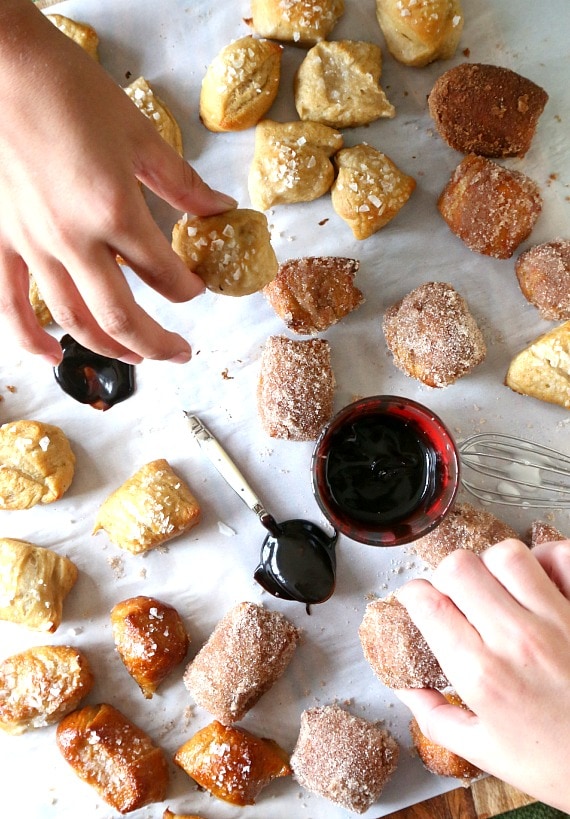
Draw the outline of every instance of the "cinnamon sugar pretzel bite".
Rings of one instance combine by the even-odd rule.
[[[538,186],[532,179],[518,171],[505,168],[487,158],[469,153],[456,168],[438,200],[438,210],[453,233],[459,237],[471,251],[501,259],[510,258],[520,243],[529,236],[542,209],[542,200]]]
[[[450,284],[439,282],[429,282],[416,288],[386,310],[383,322],[383,329],[387,345],[393,356],[394,364],[408,375],[432,387],[441,388],[448,386],[467,374],[483,361],[486,355],[486,346],[482,333],[465,300]]]
[[[337,705],[310,708],[302,713],[300,732],[291,760],[294,777],[303,787],[350,811],[360,814],[369,809],[378,798],[397,766],[399,755],[399,745],[388,732],[372,722],[352,715]]]
[[[413,542],[410,547],[420,558],[434,568],[439,564],[444,557],[457,549],[468,549],[478,554],[490,546],[508,538],[518,538],[517,532],[509,525],[486,509],[478,508],[467,502],[455,504],[444,520],[431,532]]]
[[[251,602],[242,602],[231,608],[219,622],[206,643],[188,666],[184,675],[184,684],[196,702],[210,712],[216,719],[225,724],[231,724],[242,719],[246,714],[283,674],[293,656],[299,637],[299,631],[279,612],[273,612]]]
[[[277,276],[263,291],[272,307],[292,332],[303,335],[316,335],[339,321],[362,304],[364,300],[363,294],[354,284],[354,279],[359,267],[359,262],[353,259],[337,257],[304,257],[286,261],[280,265]]]
[[[324,339],[292,340],[284,336],[271,336],[267,341],[262,352],[257,392],[258,413],[264,430],[272,437],[300,441],[315,440],[332,415],[333,407],[335,379],[331,364],[329,341]]]

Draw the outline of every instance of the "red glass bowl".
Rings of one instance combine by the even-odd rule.
[[[410,399],[388,395],[365,397],[349,405],[339,412],[325,428],[316,442],[311,464],[314,495],[320,508],[330,523],[341,533],[358,542],[376,546],[397,546],[405,544],[425,535],[440,523],[452,506],[459,486],[459,456],[452,435],[438,416],[426,407]],[[358,459],[354,457],[354,446],[358,446]],[[385,465],[391,462],[394,468]]]

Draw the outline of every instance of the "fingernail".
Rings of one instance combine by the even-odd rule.
[[[185,350],[180,352],[168,360],[173,363],[180,364],[186,363],[190,360],[192,355],[190,350]]]
[[[213,191],[219,200],[219,201],[230,208],[235,208],[238,204],[237,200],[230,196],[226,194],[216,190]]]
[[[41,354],[41,358],[48,364],[53,367],[55,367],[59,365],[62,359],[61,355],[59,356],[55,354],[46,354]]]

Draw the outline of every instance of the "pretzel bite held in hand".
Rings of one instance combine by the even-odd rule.
[[[278,262],[271,244],[269,229],[266,216],[258,211],[250,209],[233,209],[222,214],[206,217],[190,217],[186,214],[173,228],[172,247],[192,271],[202,279],[209,290],[227,296],[244,296],[259,291],[275,277],[278,267]]]
[[[393,594],[387,597],[370,602],[366,607],[363,619],[359,628],[359,636],[364,655],[376,677],[386,686],[393,689],[412,688],[435,688],[439,690],[448,687],[449,683],[436,658],[418,629],[412,621],[407,611]]]
[[[168,764],[164,754],[143,730],[128,720],[120,711],[107,703],[82,708],[69,714],[59,723],[56,734],[57,745],[64,758],[82,780],[94,788],[102,799],[123,815],[149,804],[162,801],[165,797],[169,779]]]
[[[224,726],[219,721],[214,721],[198,732],[176,751],[174,760],[189,776],[218,799],[240,806],[252,805],[263,788],[276,778],[289,776],[291,772],[287,754],[272,740],[259,737],[241,728]]]
[[[150,699],[163,681],[178,664],[185,658],[190,642],[180,615],[173,607],[152,597],[138,596],[121,601],[111,609],[111,624],[116,648],[127,670],[139,686],[145,698]]]

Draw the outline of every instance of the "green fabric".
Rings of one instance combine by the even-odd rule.
[[[494,817],[494,819],[567,819],[570,815],[564,812],[540,803],[535,803],[524,807],[509,811]]]

